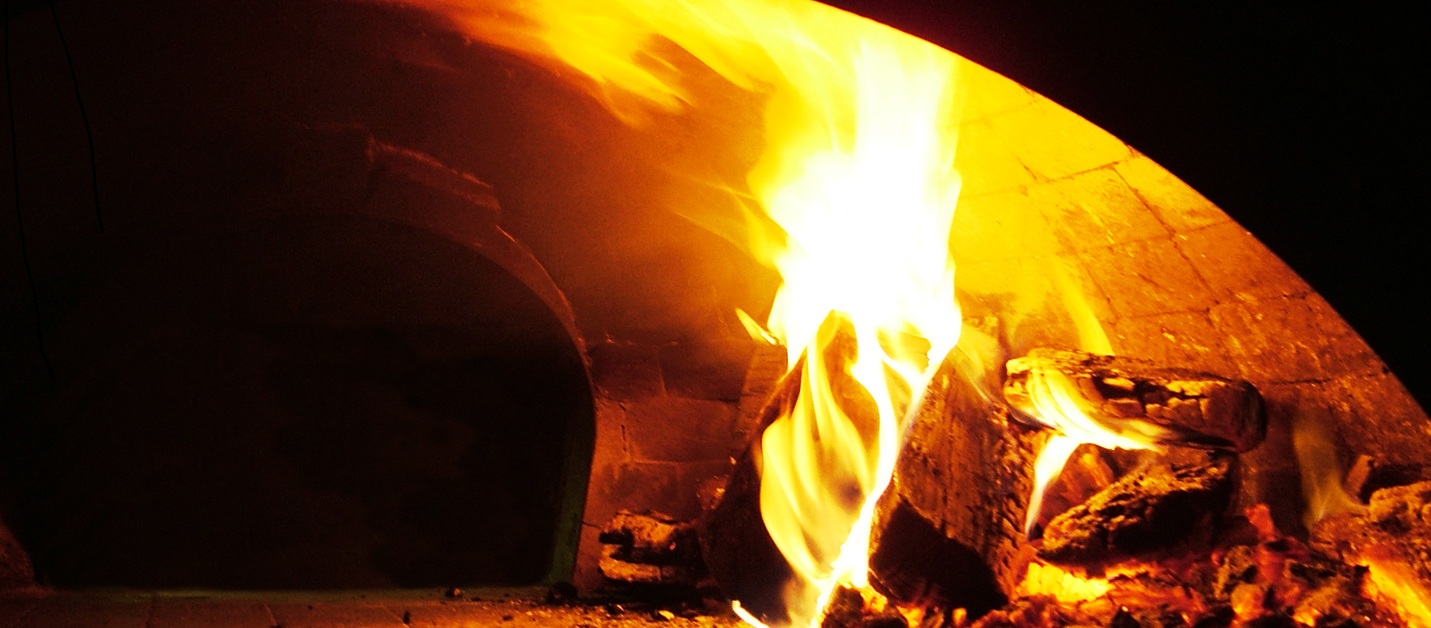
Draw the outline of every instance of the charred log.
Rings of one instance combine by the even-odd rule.
[[[877,507],[870,571],[876,588],[897,603],[949,610],[963,607],[974,618],[1003,605],[1022,575],[1031,551],[1022,534],[1025,509],[1032,487],[1032,462],[1049,434],[1011,421],[1007,406],[971,383],[978,380],[968,359],[957,351],[937,371],[913,420],[891,484]]]
[[[908,628],[908,622],[897,612],[888,608],[871,608],[870,602],[857,590],[846,587],[836,589],[821,621],[821,628]]]
[[[1051,374],[1071,380],[1080,404],[1091,418],[1116,433],[1133,432],[1152,437],[1160,444],[1242,452],[1256,447],[1266,435],[1266,418],[1260,394],[1250,383],[1186,369],[1170,368],[1134,358],[1035,348],[1029,355],[1008,361],[1004,396],[1013,407],[1037,421],[1035,402],[1041,382]]]
[[[728,598],[739,602],[745,610],[770,623],[785,616],[782,594],[787,584],[795,575],[768,532],[760,512],[760,479],[757,465],[758,449],[748,448],[738,461],[719,503],[706,517],[699,529],[699,539],[709,574]],[[766,409],[783,402],[781,390],[788,393],[788,387],[781,386]]]
[[[695,528],[692,523],[680,521],[659,513],[635,513],[624,511],[617,514],[598,537],[603,546],[598,568],[608,581],[632,585],[694,586],[705,573]]]
[[[1047,561],[1065,564],[1093,565],[1117,561],[1174,547],[1186,541],[1197,531],[1211,532],[1213,521],[1227,509],[1233,492],[1236,458],[1232,455],[1191,451],[1176,452],[1113,483],[1085,502],[1053,518],[1045,529],[1038,555]]]

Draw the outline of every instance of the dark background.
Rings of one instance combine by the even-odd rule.
[[[922,36],[1024,84],[1085,117],[1146,154],[1214,202],[1266,244],[1328,300],[1386,362],[1424,407],[1431,399],[1431,334],[1423,301],[1431,262],[1423,220],[1427,158],[1428,60],[1427,39],[1411,4],[1310,3],[1293,8],[1185,1],[1093,2],[1036,2],[1031,0],[909,1],[832,0],[833,4]]]

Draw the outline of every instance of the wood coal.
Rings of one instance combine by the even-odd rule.
[[[632,585],[695,586],[705,573],[695,525],[655,512],[637,513],[622,511],[616,515],[600,534],[599,540],[603,545],[599,568],[608,581]]]

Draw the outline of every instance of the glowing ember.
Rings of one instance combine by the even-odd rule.
[[[1112,590],[1112,586],[1107,579],[1081,576],[1054,565],[1037,562],[1032,562],[1029,566],[1025,579],[1020,585],[1021,593],[1029,596],[1046,595],[1052,597],[1062,603],[1073,604],[1098,599]]]

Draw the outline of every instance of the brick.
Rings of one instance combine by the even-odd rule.
[[[1384,367],[1372,351],[1318,295],[1310,294],[1301,296],[1279,297],[1249,302],[1234,302],[1213,307],[1210,316],[1215,328],[1222,334],[1230,356],[1242,371],[1242,377],[1255,383],[1324,380],[1338,375],[1376,372]]]
[[[721,460],[730,456],[737,445],[734,426],[737,409],[734,404],[717,401],[667,397],[626,403],[626,432],[633,458],[642,461],[678,461]]]
[[[1015,81],[966,59],[960,58],[957,67],[956,89],[964,99],[964,104],[960,119],[966,121],[980,120],[1011,109],[1027,106],[1036,100],[1035,94]]]
[[[1146,156],[1137,155],[1115,165],[1115,169],[1132,189],[1163,222],[1175,231],[1186,231],[1228,222],[1230,218],[1218,207],[1175,176]]]
[[[630,455],[625,428],[627,422],[625,409],[621,403],[604,399],[596,399],[594,413],[596,424],[595,449],[592,464],[593,468],[614,464],[628,460]]]
[[[671,511],[672,516],[684,518],[693,518],[703,511],[713,507],[718,500],[718,494],[711,490],[718,486],[722,491],[735,465],[735,458],[722,461],[709,461],[680,464],[678,470],[678,484],[683,492],[688,489],[691,494],[696,496],[697,511]],[[683,499],[680,503],[684,509],[687,505]],[[708,500],[706,504],[701,503],[703,499]],[[709,494],[702,495],[703,490]]]
[[[995,327],[1012,355],[1020,355],[1037,346],[1097,349],[1082,342],[1077,317],[1096,324],[1105,330],[1112,314],[1107,298],[1085,271],[1081,260],[1071,256],[1044,257],[960,265],[956,270],[956,283],[963,293],[960,302],[967,316],[995,317],[999,323]]]
[[[676,343],[662,348],[659,357],[667,392],[671,395],[696,399],[727,401],[739,401],[750,360],[756,349],[756,342],[748,338],[717,341]]]
[[[1058,180],[1030,186],[1028,193],[1032,203],[1042,211],[1069,251],[1169,236],[1169,231],[1133,192],[1112,168],[1100,168]]]
[[[1254,300],[1310,292],[1308,285],[1281,260],[1241,226],[1229,221],[1178,235],[1174,241],[1220,300]]]
[[[591,345],[588,351],[591,361],[591,376],[598,395],[607,399],[620,400],[642,399],[661,395],[664,390],[658,348],[654,346],[627,342],[605,342]]]
[[[591,479],[598,485],[592,494],[608,507],[601,509],[602,520],[585,522],[597,526],[603,525],[619,509],[638,510],[652,509],[673,514],[667,511],[677,509],[683,500],[695,501],[694,495],[683,495],[679,478],[680,466],[670,462],[627,462],[608,469],[599,477],[595,476]]]
[[[1240,376],[1240,370],[1230,359],[1219,332],[1215,329],[1207,312],[1195,311],[1117,320],[1110,334],[1116,354],[1152,360],[1166,366],[1190,368],[1229,377]]]
[[[985,120],[965,123],[961,126],[954,166],[961,179],[961,198],[980,196],[985,194],[1017,190],[1034,182],[1036,178],[1004,142],[998,130],[991,122]]]
[[[1019,189],[961,200],[953,218],[950,237],[950,250],[956,262],[956,266],[971,262],[1004,260],[1057,254],[1062,248],[1052,226],[1027,193]]]
[[[1033,105],[1007,111],[990,117],[988,121],[1003,144],[1035,177],[1050,180],[1057,180],[1076,173],[1095,169],[1128,159],[1132,153],[1124,143],[1102,129],[1054,102],[1038,96]]]
[[[1170,239],[1157,239],[1085,250],[1078,254],[1093,280],[1109,298],[1115,314],[1119,319],[1203,309],[1213,302],[1211,292]]]
[[[1341,429],[1354,453],[1373,455],[1379,462],[1400,463],[1431,464],[1431,419],[1395,376],[1388,372],[1383,371],[1367,374],[1349,375],[1337,378],[1331,385],[1330,394],[1344,401],[1344,412],[1338,416]]]
[[[1243,508],[1259,504],[1267,504],[1279,529],[1290,535],[1305,530],[1302,518],[1305,508],[1305,500],[1300,489],[1301,475],[1293,445],[1291,428],[1294,415],[1302,404],[1301,397],[1315,384],[1260,386],[1259,391],[1263,396],[1268,418],[1267,437],[1259,447],[1240,455],[1243,464],[1237,506]]]

